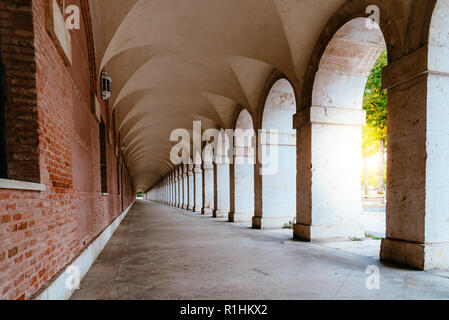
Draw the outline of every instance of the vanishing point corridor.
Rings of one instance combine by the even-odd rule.
[[[268,308],[274,300],[344,300],[449,300],[449,0],[0,0],[0,300],[156,300],[139,302],[146,308],[158,301],[175,316],[204,315],[200,300],[224,301],[233,300],[237,316],[239,301],[267,300],[267,318],[273,318],[277,310]],[[275,302],[280,311],[308,310],[297,306],[285,307]],[[177,308],[165,307],[166,300],[176,300]],[[189,308],[193,299],[199,309]],[[244,315],[254,315],[249,307]]]
[[[127,216],[81,283],[80,289],[73,294],[72,299],[126,299],[170,299],[196,300],[223,299],[228,300],[279,299],[449,299],[449,279],[444,277],[444,273],[427,272],[408,270],[379,263],[378,259],[343,250],[330,248],[322,243],[294,242],[288,232],[252,230],[243,224],[234,224],[202,215],[143,200],[137,200]],[[380,267],[380,290],[367,290],[366,280],[370,276],[365,271],[370,264]]]

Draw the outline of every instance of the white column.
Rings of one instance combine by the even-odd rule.
[[[169,205],[169,179],[168,175],[165,179],[165,204],[168,205]]]
[[[187,175],[188,183],[188,210],[193,210],[194,206],[194,182],[193,165],[188,165],[188,171]]]
[[[163,203],[166,204],[166,181],[164,177],[163,184],[163,189],[162,187],[163,195]]]
[[[167,178],[168,180],[168,205],[172,206],[171,205],[172,201],[171,195],[172,196],[171,182],[172,180],[171,173],[170,173]]]
[[[234,162],[231,166],[231,211],[229,214],[229,222],[251,222],[254,215],[254,154],[250,154],[250,150],[254,150],[247,147],[235,147],[234,152]]]
[[[182,170],[182,166],[179,166],[177,169],[177,194],[178,198],[177,205],[178,208],[182,208],[183,200],[183,183]]]
[[[365,238],[365,233],[361,222],[362,214],[361,194],[362,136],[362,127],[365,123],[365,112],[361,110],[340,108],[312,107],[295,116],[295,125],[297,129],[298,159],[298,199],[297,222],[294,228],[294,234],[296,238],[307,241],[320,239],[339,238]]]
[[[159,191],[160,193],[160,201],[163,205],[164,201],[164,186],[163,179],[160,183]]]
[[[198,212],[198,213],[202,212],[203,202],[203,185],[202,172],[201,165],[195,165],[194,170],[194,212]]]
[[[177,207],[179,206],[179,173],[178,168],[175,168],[174,173],[174,189],[175,201],[174,206]]]
[[[221,218],[228,217],[230,210],[230,179],[229,164],[214,164],[214,178],[215,196],[214,198],[215,202],[215,206],[213,214],[214,217]]]
[[[188,207],[188,166],[185,164],[182,165],[183,175],[182,174],[183,181],[182,179],[183,187],[183,198],[182,207],[183,209],[187,209]]]
[[[203,166],[203,203],[202,214],[212,214],[214,207],[214,168],[212,163],[204,163]]]
[[[171,206],[175,206],[176,201],[175,198],[175,175],[173,171],[172,170],[170,177],[171,175]]]

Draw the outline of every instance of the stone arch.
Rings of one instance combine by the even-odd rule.
[[[296,201],[296,187],[295,176],[291,173],[296,171],[296,134],[292,127],[292,119],[296,109],[296,92],[292,83],[284,74],[274,70],[270,76],[263,92],[256,122],[256,127],[259,131],[256,140],[257,147],[254,179],[255,201],[253,223],[253,228],[280,228],[294,220]],[[272,132],[277,129],[277,133]]]
[[[315,77],[320,65],[324,52],[336,33],[346,24],[356,18],[366,18],[371,15],[366,13],[368,6],[375,5],[380,9],[380,23],[379,25],[385,40],[390,62],[403,56],[403,42],[390,10],[386,8],[382,1],[378,0],[350,0],[345,3],[332,17],[326,25],[317,42],[312,53],[305,75],[301,93],[302,95],[297,105],[298,111],[309,108],[312,104],[312,94],[315,81]]]
[[[231,208],[229,218],[229,222],[245,222],[250,221],[254,214],[254,167],[255,145],[255,139],[254,122],[252,117],[248,110],[241,107],[237,110],[234,122],[234,144],[233,161],[230,168],[231,182]]]
[[[412,52],[418,49],[423,46],[427,45],[429,38],[430,27],[432,22],[432,17],[438,0],[418,0],[413,2],[407,28],[407,35],[405,46],[406,53]]]
[[[362,239],[365,235],[361,218],[362,209],[360,185],[361,178],[362,128],[365,124],[366,115],[362,108],[363,95],[369,73],[379,56],[388,45],[385,41],[381,28],[367,28],[368,19],[353,13],[355,17],[343,24],[325,44],[325,49],[319,56],[319,62],[312,60],[313,70],[312,83],[307,85],[305,93],[304,108],[296,115],[295,125],[298,130],[298,198],[297,221],[294,232],[296,238],[308,241],[317,239],[357,237]],[[321,42],[316,50],[322,50],[323,45]]]

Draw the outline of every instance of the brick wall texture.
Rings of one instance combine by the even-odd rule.
[[[122,159],[116,157],[116,141],[111,141],[106,134],[106,146],[108,194],[101,193],[99,122],[92,113],[92,76],[89,60],[87,21],[83,21],[81,30],[71,31],[73,59],[73,66],[67,66],[46,29],[45,0],[0,0],[0,27],[2,59],[6,69],[7,99],[5,111],[7,139],[8,178],[37,182],[47,185],[46,192],[23,191],[0,189],[0,299],[29,299],[44,287],[123,211],[131,204],[135,196],[131,180]],[[101,112],[105,120],[107,133],[113,129],[107,117],[106,106],[102,102]],[[74,0],[67,3],[80,5],[82,0]]]

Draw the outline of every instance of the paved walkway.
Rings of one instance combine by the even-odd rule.
[[[244,224],[234,224],[150,202],[138,200],[82,282],[81,289],[75,292],[71,299],[449,299],[449,277],[447,273],[420,272],[381,264],[375,254],[379,245],[373,240],[358,242],[347,241],[323,244],[295,242],[291,240],[291,230],[265,231],[248,229]],[[365,269],[372,264],[380,269],[380,290],[368,290],[366,284],[368,276]]]

